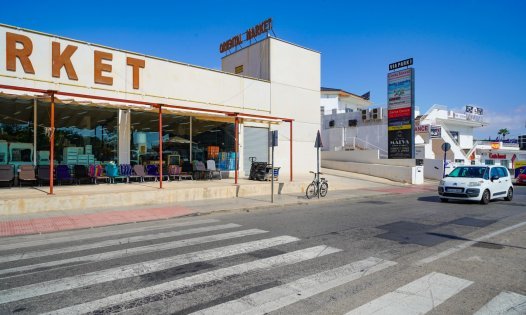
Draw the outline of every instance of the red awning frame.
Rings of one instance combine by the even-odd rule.
[[[159,109],[160,125],[161,127],[162,111],[162,107],[175,109],[183,111],[197,112],[201,112],[213,114],[224,115],[234,117],[236,128],[235,137],[236,149],[236,157],[235,184],[238,184],[239,160],[238,154],[239,138],[238,126],[239,122],[239,118],[245,118],[272,121],[277,121],[288,122],[290,125],[290,181],[293,181],[293,145],[292,124],[295,119],[245,113],[197,108],[185,106],[174,105],[132,100],[117,98],[92,95],[77,93],[66,92],[55,90],[47,90],[7,85],[0,84],[0,89],[4,89],[36,93],[46,94],[51,97],[52,111],[52,115],[51,119],[52,125],[51,127],[52,131],[50,139],[51,147],[50,157],[53,159],[54,147],[54,109],[55,97],[59,95],[114,102],[129,104],[144,105]],[[53,161],[50,162],[50,190],[49,194],[53,194],[53,178],[54,168]],[[160,164],[160,173],[161,177],[160,182],[160,189],[162,189],[162,164]]]

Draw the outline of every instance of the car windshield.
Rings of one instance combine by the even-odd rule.
[[[484,175],[488,168],[484,167],[458,167],[449,173],[448,177],[456,177],[475,178],[484,178]]]

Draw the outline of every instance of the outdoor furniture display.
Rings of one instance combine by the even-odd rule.
[[[23,182],[37,183],[37,179],[35,175],[35,171],[33,166],[31,165],[21,165],[19,168],[18,179],[20,188],[21,187]]]
[[[127,183],[128,181],[128,177],[119,173],[119,168],[116,164],[110,163],[109,163],[105,165],[106,176],[109,178],[109,182],[111,183],[115,183],[115,179],[119,179],[123,181],[126,180]]]
[[[14,177],[15,179],[13,168],[11,165],[0,165],[0,182],[4,183],[8,183],[9,186],[12,186],[14,183]]]
[[[169,168],[169,176],[175,180],[175,178],[178,178],[179,182],[182,179],[189,179],[193,180],[193,176],[190,174],[184,173],[182,172],[182,168],[178,165],[170,165]]]
[[[220,170],[216,168],[215,160],[207,160],[207,164],[206,167],[211,179],[213,179],[214,174],[217,174],[220,180],[222,179],[222,174]]]
[[[48,165],[41,165],[37,167],[37,179],[39,186],[42,186],[42,182],[43,183],[47,182],[50,183],[50,166]]]
[[[209,179],[209,173],[210,173],[206,168],[203,162],[201,161],[197,161],[196,159],[193,164],[193,169],[194,177],[197,179]]]
[[[82,181],[85,180],[91,181],[87,167],[83,165],[74,165],[73,169],[74,175],[75,181],[76,179],[77,184],[81,184]]]
[[[71,174],[68,166],[66,165],[58,165],[56,168],[56,177],[57,181],[61,186],[64,181],[72,183],[76,181],[74,177]]]
[[[133,169],[131,165],[129,164],[120,164],[119,169],[120,167],[120,173],[122,176],[126,176],[128,179],[128,183],[130,179],[137,179],[140,181],[141,181],[141,177],[133,172]]]
[[[104,180],[107,182],[109,182],[109,177],[105,175],[104,171],[104,167],[101,165],[90,165],[89,168],[89,175],[92,179],[94,184],[97,184],[97,181],[100,180]]]
[[[133,169],[134,173],[138,176],[139,176],[141,182],[145,182],[145,178],[153,178],[154,180],[158,177],[146,174],[145,170],[143,165],[138,164],[133,167]]]
[[[157,165],[151,164],[146,166],[146,171],[149,176],[154,176],[156,180],[159,179],[160,175],[159,174],[159,169]],[[169,182],[169,176],[168,174],[163,172],[163,179],[166,178]]]

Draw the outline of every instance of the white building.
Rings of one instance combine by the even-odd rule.
[[[485,125],[485,122],[462,113],[453,112],[444,106],[434,105],[423,115],[419,115],[418,109],[415,110],[415,123],[416,127],[415,136],[415,158],[422,159],[443,159],[443,153],[441,146],[444,142],[451,143],[451,151],[447,153],[446,159],[460,164],[469,164],[474,147],[473,138],[474,130]],[[373,107],[359,112],[333,113],[322,116],[322,133],[324,144],[324,150],[331,151],[362,149],[376,149],[380,151],[380,156],[387,157],[387,108]]]
[[[281,167],[281,176],[292,179],[293,173],[304,173],[316,166],[316,151],[313,145],[319,125],[320,53],[273,37],[266,37],[242,49],[235,51],[222,59],[222,70],[215,70],[38,32],[0,24],[0,116],[0,152],[12,151],[8,159],[0,159],[0,164],[10,164],[16,167],[23,164],[37,165],[54,151],[54,164],[99,164],[112,161],[121,164],[177,164],[189,161],[215,159],[224,171],[247,173],[250,168],[248,157],[256,156],[259,161],[268,161],[268,129],[279,130],[279,145],[275,151],[275,164]],[[54,148],[50,145],[53,136]]]
[[[368,98],[364,96],[360,96],[340,89],[321,87],[321,112],[325,115],[335,113],[337,114],[351,112],[360,111],[367,108],[372,104]]]

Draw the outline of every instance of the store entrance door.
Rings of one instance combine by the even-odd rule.
[[[244,172],[245,176],[248,176],[250,172],[251,163],[249,159],[251,157],[256,157],[256,161],[261,162],[268,162],[268,128],[252,127],[244,127],[243,132],[244,141],[243,152],[243,164]]]

